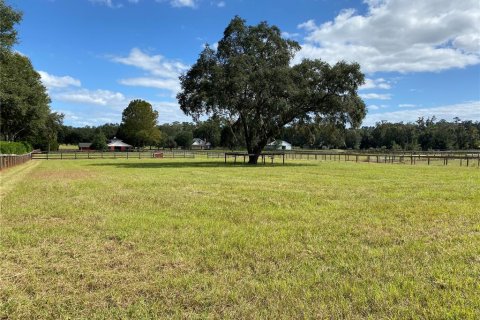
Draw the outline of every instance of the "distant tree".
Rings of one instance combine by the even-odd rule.
[[[153,144],[158,148],[160,148],[165,147],[168,137],[163,131],[159,130],[159,136],[157,141],[156,144]]]
[[[122,122],[118,130],[118,135],[129,143],[137,147],[142,147],[146,145],[156,145],[160,136],[160,132],[157,125],[158,112],[154,110],[151,104],[142,100],[132,100],[122,114]]]
[[[171,150],[175,148],[177,148],[177,144],[174,138],[175,137],[168,136],[165,141],[164,147],[165,145],[165,147],[170,149]]]
[[[311,121],[320,119],[334,123],[343,124],[349,122],[355,127],[360,124],[366,113],[365,105],[357,94],[357,89],[365,81],[359,65],[340,62],[333,66],[319,60],[306,60],[292,67],[290,62],[301,46],[295,41],[282,38],[280,29],[263,22],[255,26],[247,26],[242,18],[235,17],[225,29],[223,38],[218,42],[218,50],[214,50],[207,46],[201,53],[198,59],[188,72],[180,77],[182,90],[177,96],[180,106],[184,113],[197,119],[202,115],[217,115],[225,117],[241,124],[247,149],[250,154],[249,163],[257,163],[259,155],[266,144],[280,134],[283,127],[298,120]]]
[[[191,147],[193,140],[193,136],[192,132],[188,131],[180,131],[175,137],[175,141],[177,145],[185,149],[187,149]]]
[[[54,112],[49,114],[44,127],[41,132],[37,137],[41,137],[42,141],[42,149],[46,149],[48,151],[54,150],[58,150],[58,133],[61,129],[63,119],[65,115]],[[33,140],[32,138],[29,140]],[[38,143],[37,146],[38,148]]]
[[[94,136],[93,137],[91,147],[92,149],[102,151],[107,150],[108,146],[107,145],[107,139],[104,133],[101,129],[97,129]]]
[[[315,146],[320,148],[321,147],[330,149],[331,148],[345,148],[344,130],[338,126],[334,124],[330,123],[326,123],[315,126],[316,139],[315,137],[316,142]]]
[[[107,123],[98,127],[103,131],[103,132],[107,139],[111,139],[117,136],[118,131],[119,127],[119,124],[113,123]]]
[[[220,144],[221,134],[221,128],[219,119],[213,118],[206,121],[202,121],[198,123],[196,128],[194,130],[193,134],[195,138],[200,138],[210,143],[212,147],[216,147]]]
[[[361,136],[358,130],[352,129],[350,129],[345,132],[345,147],[349,149],[359,149],[360,147],[361,140]]]

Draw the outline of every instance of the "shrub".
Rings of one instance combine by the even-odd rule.
[[[0,153],[5,154],[24,154],[32,151],[32,147],[29,143],[25,142],[18,142],[0,141]]]

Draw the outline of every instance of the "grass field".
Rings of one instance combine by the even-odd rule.
[[[36,161],[2,172],[0,231],[0,318],[24,319],[43,318],[238,318],[418,319],[474,319],[480,317],[480,170],[475,168],[414,166],[334,162],[290,162],[285,166],[234,166],[206,160],[118,160]]]
[[[59,148],[60,151],[65,150],[78,150],[78,145],[65,144],[61,144],[60,143]]]

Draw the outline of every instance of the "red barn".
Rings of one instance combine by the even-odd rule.
[[[79,150],[82,151],[87,151],[91,150],[91,144],[93,143],[79,143],[78,146]]]
[[[132,148],[132,146],[128,144],[123,142],[123,141],[114,137],[107,145],[109,150],[112,151],[127,151]]]

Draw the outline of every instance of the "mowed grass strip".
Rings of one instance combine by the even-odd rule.
[[[2,199],[0,222],[0,317],[13,318],[212,318],[450,318],[475,319],[480,313],[480,169],[460,167],[437,167],[309,161],[296,162],[288,161],[288,165],[243,166],[205,160],[129,160],[41,161],[10,189]]]

